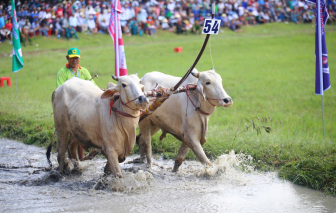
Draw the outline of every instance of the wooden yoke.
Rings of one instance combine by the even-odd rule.
[[[159,85],[157,85],[156,88],[150,91],[147,91],[145,92],[145,96],[150,97],[157,97],[152,104],[149,105],[141,114],[139,122],[140,122],[145,118],[151,114],[159,107],[169,98],[171,94],[168,92],[172,91],[168,88],[163,87]],[[172,93],[175,94],[183,92],[184,92],[187,90],[194,90],[198,87],[197,86],[196,84],[189,84],[178,88]]]

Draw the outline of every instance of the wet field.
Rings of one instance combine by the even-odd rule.
[[[184,161],[178,173],[171,173],[174,162],[170,160],[162,160],[158,155],[150,170],[143,164],[126,163],[139,156],[128,157],[124,163],[120,164],[123,171],[124,178],[121,179],[103,175],[103,169],[107,160],[101,158],[96,158],[90,161],[81,162],[79,166],[75,166],[71,174],[61,177],[53,170],[49,172],[49,165],[45,156],[46,149],[26,145],[12,140],[0,139],[0,200],[1,212],[154,212],[305,212],[336,212],[336,197],[325,196],[320,192],[295,185],[278,178],[276,173],[263,173],[253,172],[253,168],[249,164],[251,160],[249,156],[232,153],[220,156],[214,163],[214,168],[206,168],[197,161]],[[52,155],[53,166],[57,165],[56,155]]]

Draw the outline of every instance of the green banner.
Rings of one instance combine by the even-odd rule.
[[[23,65],[22,51],[20,42],[19,27],[18,22],[17,24],[17,19],[15,7],[15,1],[13,0],[11,2],[11,13],[13,28],[12,26],[13,53],[12,60],[13,58],[12,65],[12,72],[16,72],[22,69],[24,64]]]

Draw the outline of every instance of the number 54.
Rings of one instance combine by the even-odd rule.
[[[206,19],[204,23],[204,26],[202,32],[204,34],[218,34],[220,24],[221,20]]]

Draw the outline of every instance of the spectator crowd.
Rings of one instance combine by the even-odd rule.
[[[57,0],[17,0],[16,5],[17,19],[19,26],[21,41],[25,47],[27,41],[31,43],[31,37],[38,35],[49,37],[54,35],[58,38],[63,38],[67,39],[74,38],[79,39],[78,33],[96,34],[99,33],[108,33],[108,29],[111,9],[111,1],[103,0],[71,0],[67,1]],[[166,30],[180,34],[200,34],[205,19],[211,18],[211,4],[210,0],[121,0],[122,11],[120,18],[123,34],[127,36],[134,35],[154,35],[158,29]],[[221,27],[235,31],[239,31],[243,26],[252,25],[265,24],[273,22],[279,22],[310,23],[315,22],[314,14],[315,6],[303,0],[216,0],[215,9],[215,18],[221,20]],[[11,40],[11,30],[13,26],[11,22],[11,7],[10,3],[0,2],[0,43],[4,42],[6,39]],[[336,13],[336,0],[326,0],[329,16],[328,23],[335,23]]]

